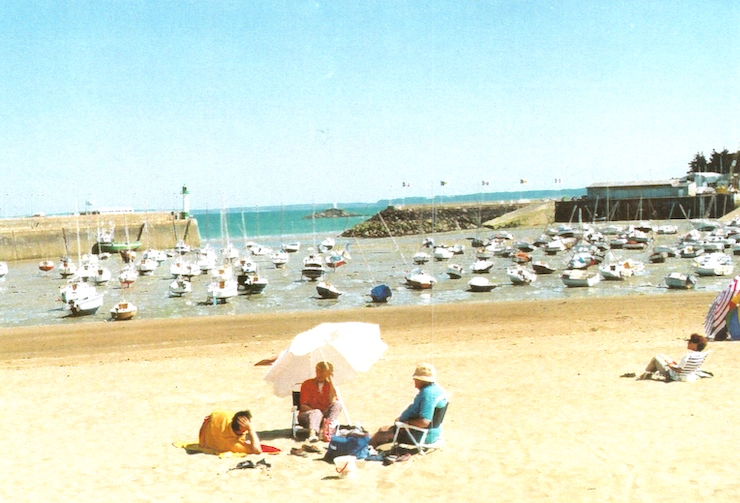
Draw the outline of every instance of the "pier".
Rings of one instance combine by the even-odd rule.
[[[679,219],[712,218],[719,218],[735,209],[735,203],[734,194],[707,194],[703,195],[680,197],[648,197],[615,199],[597,198],[593,199],[583,198],[567,201],[557,201],[555,205],[555,222],[574,222],[580,220],[589,222],[598,221],[662,220]]]
[[[79,252],[83,254],[92,252],[97,240],[98,230],[107,229],[114,225],[114,240],[119,241],[141,241],[141,249],[152,248],[168,249],[174,247],[178,239],[182,239],[192,247],[200,246],[200,237],[197,221],[193,218],[182,219],[168,212],[155,212],[153,213],[91,214],[13,218],[0,219],[0,260],[5,261],[40,259],[55,259],[62,256],[76,257],[78,253],[78,228],[79,230]]]

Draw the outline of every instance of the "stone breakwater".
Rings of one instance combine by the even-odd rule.
[[[53,259],[68,255],[76,258],[78,251],[77,229],[79,228],[79,249],[81,254],[90,253],[96,243],[98,230],[103,229],[108,230],[113,224],[115,241],[126,241],[128,229],[128,241],[140,240],[142,249],[151,248],[165,249],[174,247],[178,239],[184,239],[190,246],[200,246],[200,237],[197,222],[194,218],[175,220],[170,212],[159,212],[155,213],[139,213],[91,215],[74,215],[0,219],[0,260],[7,261],[37,259]]]
[[[485,204],[433,205],[420,205],[400,207],[389,206],[378,214],[342,233],[341,237],[353,237],[376,238],[388,237],[389,233],[394,236],[414,235],[477,229],[489,221],[528,205],[528,203],[510,202],[498,202]]]

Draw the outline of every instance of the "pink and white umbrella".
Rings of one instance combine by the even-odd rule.
[[[740,291],[740,276],[738,274],[722,292],[720,292],[711,305],[705,319],[705,334],[708,339],[712,340],[726,328],[726,324],[727,316],[733,308],[737,307],[736,301],[736,297]]]

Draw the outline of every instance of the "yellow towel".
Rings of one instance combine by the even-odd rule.
[[[179,448],[183,448],[189,453],[198,453],[211,454],[216,455],[221,458],[228,457],[244,457],[248,454],[244,453],[228,452],[218,452],[212,449],[206,448],[201,447],[198,442],[184,442],[173,442],[172,445]]]

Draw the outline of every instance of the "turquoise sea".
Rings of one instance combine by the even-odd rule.
[[[201,238],[206,241],[224,240],[227,234],[231,241],[252,241],[271,246],[278,246],[282,242],[294,240],[299,236],[311,238],[313,235],[338,234],[366,220],[387,207],[387,204],[372,204],[341,206],[346,212],[360,216],[341,218],[311,218],[314,212],[320,212],[332,206],[319,206],[315,208],[262,209],[258,208],[230,208],[224,211],[196,210],[192,211],[192,216],[197,220]]]

